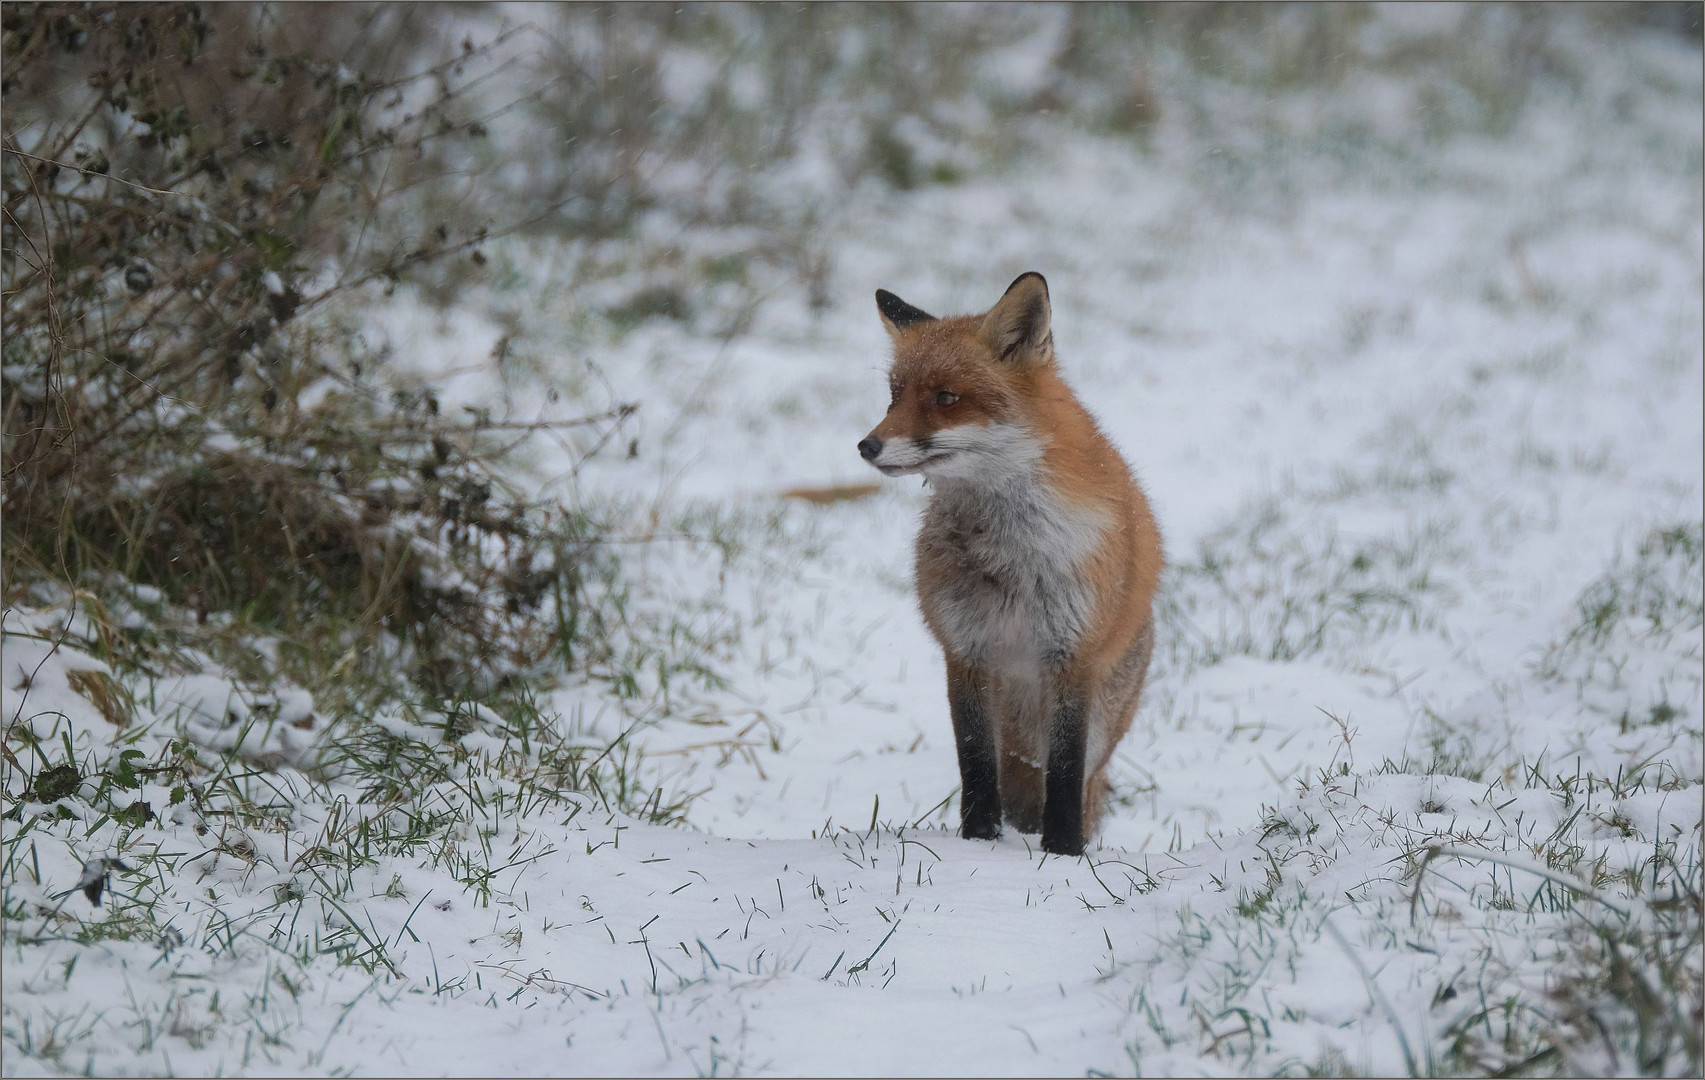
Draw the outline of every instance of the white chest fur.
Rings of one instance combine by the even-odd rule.
[[[924,602],[955,652],[972,664],[1015,676],[1038,673],[1042,664],[1057,663],[1073,651],[1092,617],[1093,594],[1080,565],[1101,542],[1112,517],[1107,510],[1068,505],[1053,493],[1040,474],[1041,445],[1023,429],[996,425],[981,430],[982,453],[963,455],[969,467],[931,476],[934,490],[919,536],[920,556],[934,567],[931,592]]]

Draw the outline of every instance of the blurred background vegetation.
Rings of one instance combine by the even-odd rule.
[[[542,246],[567,254],[553,309],[592,341],[659,319],[733,337],[780,280],[821,312],[841,289],[822,223],[860,186],[912,189],[1024,165],[1041,136],[1063,124],[1150,150],[1170,118],[1203,146],[1193,178],[1216,197],[1275,208],[1323,174],[1379,185],[1426,173],[1429,145],[1509,130],[1540,83],[1578,83],[1580,51],[1555,47],[1557,37],[1656,31],[1699,37],[1700,4],[1424,6],[1378,22],[1363,4],[969,5],[322,5],[6,4],[4,18],[4,602],[153,587],[184,636],[216,651],[233,626],[283,643],[267,657],[320,693],[361,685],[349,706],[399,693],[481,698],[593,657],[608,596],[584,586],[620,573],[609,538],[634,526],[613,511],[536,497],[510,473],[517,436],[549,427],[582,457],[622,450],[621,425],[636,407],[559,372],[568,403],[552,416],[442,410],[433,386],[366,342],[360,313],[401,287],[441,310],[491,294]],[[504,348],[518,370],[550,376],[555,359],[524,314],[510,310]],[[1402,79],[1412,106],[1383,116],[1365,97],[1383,79]]]

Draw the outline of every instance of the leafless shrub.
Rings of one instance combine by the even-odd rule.
[[[414,646],[417,677],[441,689],[523,666],[550,647],[528,618],[563,580],[572,586],[581,533],[502,486],[494,426],[441,417],[432,394],[383,389],[372,358],[307,315],[337,300],[455,260],[477,267],[486,224],[444,213],[446,191],[484,130],[457,87],[486,47],[467,41],[423,65],[422,32],[410,7],[115,5],[7,5],[3,25],[6,109],[4,128],[4,567],[8,590],[44,576],[72,582],[111,572],[162,588],[172,601],[201,610],[239,611],[266,625],[296,630],[332,616]],[[587,422],[619,423],[621,412]]]

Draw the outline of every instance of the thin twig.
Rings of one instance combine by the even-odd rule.
[[[235,236],[241,236],[241,230],[216,215],[199,196],[168,189],[158,189],[123,179],[108,172],[102,172],[25,152],[10,146],[0,146],[0,151],[77,172],[85,176],[99,177],[159,196],[173,196],[184,199],[200,207],[212,222],[221,226]],[[50,192],[44,197],[59,199],[68,197],[55,192]]]
[[[1632,918],[1632,910],[1613,900],[1578,879],[1537,863],[1487,851],[1443,845],[1430,845],[1425,856],[1417,869],[1414,890],[1411,897],[1411,927],[1415,925],[1423,875],[1431,862],[1440,857],[1482,860],[1531,873],[1563,886],[1580,895],[1598,902],[1626,920]]]
[[[1343,951],[1361,977],[1374,1002],[1382,1011],[1395,1032],[1405,1063],[1408,1075],[1412,1077],[1423,1075],[1419,1071],[1405,1031],[1392,1006],[1357,954],[1332,921],[1328,913],[1323,920],[1323,927]],[[1427,1075],[1432,1075],[1430,1066]]]

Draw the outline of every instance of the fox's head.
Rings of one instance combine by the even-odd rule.
[[[875,293],[879,314],[893,341],[894,359],[889,374],[891,403],[883,420],[858,445],[862,457],[885,474],[892,476],[914,474],[971,479],[995,469],[1007,469],[1035,461],[1042,445],[1025,420],[1035,402],[1037,375],[1054,364],[1048,286],[1041,275],[1031,271],[1016,279],[989,313],[937,319],[882,289]]]

